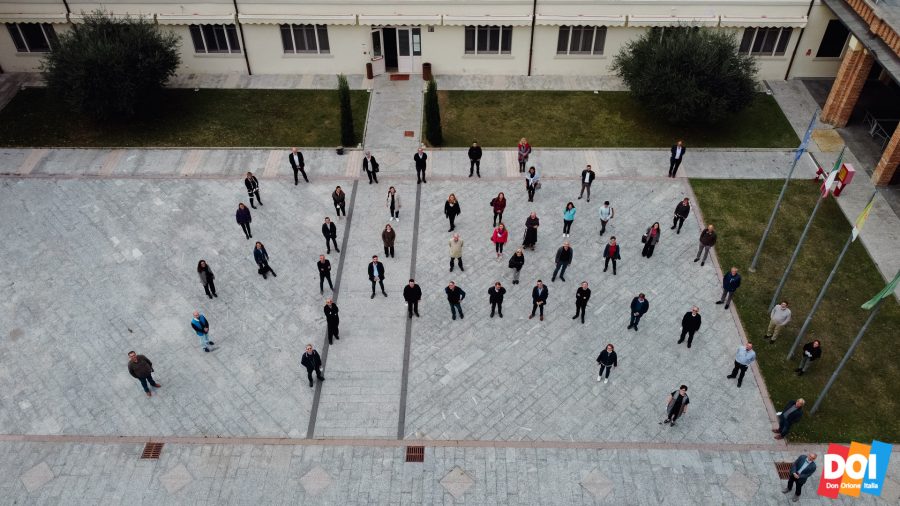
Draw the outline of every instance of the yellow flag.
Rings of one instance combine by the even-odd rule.
[[[872,209],[876,195],[874,193],[872,197],[866,206],[856,219],[852,231],[852,240],[855,241],[859,235],[862,228]]]

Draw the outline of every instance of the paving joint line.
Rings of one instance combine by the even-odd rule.
[[[411,346],[412,318],[408,318],[406,323],[400,395],[397,438],[399,440],[405,439],[405,425],[408,381]],[[416,192],[416,201],[413,228],[411,258],[409,279],[415,279],[418,239],[420,216],[421,192],[422,185],[417,183]]]

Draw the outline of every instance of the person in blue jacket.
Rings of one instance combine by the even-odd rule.
[[[732,267],[729,273],[726,273],[723,279],[723,290],[721,298],[716,304],[725,304],[724,309],[728,309],[732,300],[733,300],[734,293],[739,287],[741,283],[741,277],[736,267]]]

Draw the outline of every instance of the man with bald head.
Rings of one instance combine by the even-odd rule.
[[[807,479],[815,473],[817,467],[815,461],[817,457],[817,453],[811,452],[807,454],[799,456],[794,462],[791,467],[787,485],[782,491],[785,494],[789,494],[796,483],[796,490],[791,502],[798,502],[801,494],[801,490]]]

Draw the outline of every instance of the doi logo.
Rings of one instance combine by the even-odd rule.
[[[824,459],[823,475],[818,488],[818,495],[836,499],[839,494],[858,497],[860,492],[876,496],[880,496],[893,445],[874,440],[871,445],[853,442],[849,447],[835,444],[830,444]]]

